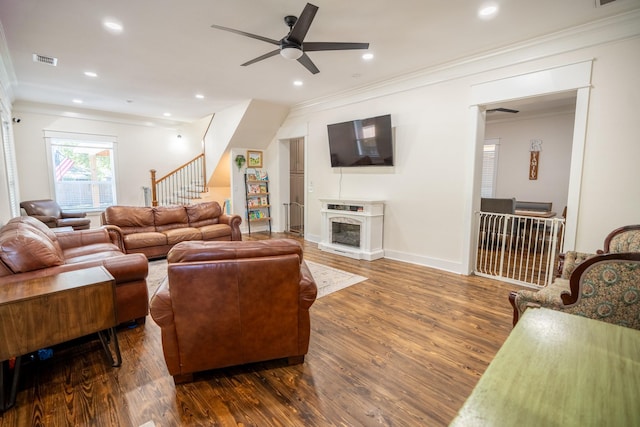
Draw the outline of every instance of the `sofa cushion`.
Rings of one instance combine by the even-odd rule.
[[[167,238],[167,244],[173,245],[180,242],[184,241],[195,240],[202,240],[202,234],[199,229],[195,228],[187,227],[172,229],[164,231],[163,234],[165,234]]]
[[[185,209],[183,206],[163,207],[155,207],[153,211],[156,231],[161,232],[168,230],[179,228],[188,227],[189,224],[187,214]]]
[[[88,259],[100,259],[106,256],[113,256],[112,252],[120,255],[124,255],[117,246],[111,243],[94,243],[70,248],[63,251],[64,258],[66,263],[70,263],[79,262]]]
[[[219,221],[219,216],[222,215],[222,209],[219,203],[214,201],[215,202],[206,202],[185,206],[189,224],[192,227],[199,228],[206,225],[217,224]]]
[[[227,240],[231,240],[231,227],[226,224],[213,224],[199,227],[199,229],[202,235],[202,240],[214,240],[222,238],[227,238]]]
[[[122,230],[123,234],[151,232],[155,231],[154,217],[153,208],[149,207],[112,206],[106,208],[104,212],[105,224],[116,225]]]
[[[46,224],[32,217],[26,216],[22,216],[20,217],[15,217],[8,222],[6,227],[17,227],[23,229],[28,229],[32,231],[37,235],[42,237],[43,239],[51,241],[57,251],[62,255],[61,245],[60,245],[57,234],[52,231]]]
[[[11,229],[6,229],[6,225],[0,234],[0,258],[13,273],[20,273],[64,264],[64,259],[61,250],[51,240],[43,238],[37,231],[27,227],[18,227]]]
[[[165,234],[157,232],[141,232],[139,233],[129,234],[124,236],[124,244],[127,249],[137,249],[150,247],[157,246],[162,246],[167,245],[167,237]]]

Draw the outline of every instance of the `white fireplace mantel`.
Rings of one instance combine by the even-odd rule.
[[[318,245],[319,249],[357,259],[372,260],[384,257],[383,242],[384,201],[364,199],[327,199],[321,198],[322,207],[321,214],[322,219],[321,230],[321,241]],[[359,241],[352,244],[345,244],[334,238],[334,223],[350,224],[359,227]]]

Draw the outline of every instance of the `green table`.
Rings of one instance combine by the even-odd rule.
[[[640,426],[640,331],[557,311],[542,308],[527,310],[509,336],[450,426],[563,426]]]

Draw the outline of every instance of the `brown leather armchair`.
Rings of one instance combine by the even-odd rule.
[[[302,248],[297,241],[289,239],[274,239],[262,241],[194,241],[177,243],[168,254],[168,279],[161,284],[151,300],[150,315],[160,327],[164,356],[168,370],[176,383],[191,381],[195,372],[230,366],[284,358],[291,364],[302,363],[308,349],[310,334],[309,308],[316,299],[317,289],[315,282],[303,258]]]
[[[90,228],[90,219],[86,218],[86,212],[66,212],[61,209],[57,202],[48,199],[38,200],[24,201],[20,203],[20,207],[25,211],[28,216],[31,216],[43,222],[50,228],[66,227],[69,226],[76,230],[85,230]]]

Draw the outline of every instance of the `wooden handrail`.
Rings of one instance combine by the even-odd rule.
[[[204,153],[202,153],[197,156],[191,160],[176,168],[154,182],[158,183],[161,182],[171,176],[177,173],[183,169],[196,161],[201,158],[204,158]],[[203,173],[204,176],[206,176],[206,173]]]
[[[206,169],[204,159],[204,152],[160,178],[156,178],[156,170],[154,169],[150,170],[151,178],[152,202],[152,206],[158,206],[161,201],[164,203],[175,204],[175,200],[165,200],[165,197],[160,197],[164,200],[159,200],[159,190],[160,186],[173,188],[171,190],[182,189],[187,185],[192,185],[192,183],[185,183],[183,173],[186,171],[190,178],[194,178],[192,173],[187,172],[195,166],[197,170],[196,164],[200,161],[201,169],[197,177],[201,182],[203,187],[203,191],[206,191]],[[162,192],[164,196],[166,196],[166,190]]]

